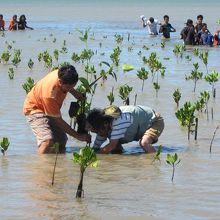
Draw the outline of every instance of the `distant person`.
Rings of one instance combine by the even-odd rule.
[[[27,25],[26,19],[25,15],[21,15],[18,22],[18,30],[25,30],[27,28],[31,30],[33,30],[33,28],[28,26]]]
[[[28,94],[24,103],[23,112],[33,132],[36,137],[38,146],[38,153],[42,154],[49,153],[55,153],[53,146],[54,143],[58,142],[60,146],[60,153],[65,153],[67,138],[66,133],[75,138],[81,141],[90,142],[91,138],[90,134],[79,134],[73,129],[63,120],[60,109],[61,109],[64,100],[68,92],[74,96],[77,100],[82,100],[86,97],[83,94],[74,89],[75,86],[78,81],[78,74],[75,68],[71,65],[67,65],[55,70],[48,74],[36,84]]]
[[[3,20],[3,16],[4,15],[0,14],[0,31],[5,31],[5,21]]]
[[[90,111],[87,117],[87,129],[97,134],[93,147],[95,151],[105,154],[110,153],[122,153],[123,149],[121,144],[128,143],[134,141],[139,141],[139,144],[143,149],[146,153],[151,153],[156,151],[150,144],[156,143],[164,128],[164,121],[162,117],[152,109],[148,107],[139,105],[137,106],[129,106],[124,106],[118,107],[114,106],[110,106],[104,109],[98,109],[96,108]],[[109,143],[102,148],[100,148],[101,146],[109,138]]]
[[[18,28],[18,26],[17,15],[13,15],[12,19],[9,24],[8,30],[11,30],[9,31],[13,30],[17,30]]]
[[[172,27],[172,26],[169,22],[169,17],[168,15],[164,15],[164,22],[160,27],[159,33],[162,33],[163,37],[166,38],[170,38],[170,32],[176,32],[176,29]]]
[[[220,30],[217,30],[214,35],[213,38],[213,46],[215,46],[220,45]]]
[[[148,31],[150,35],[158,35],[157,26],[157,25],[161,25],[161,24],[158,20],[153,18],[154,17],[150,17],[149,20],[145,21],[147,20],[142,19],[143,23],[143,27],[147,27],[146,26],[148,27]]]
[[[197,21],[194,27],[195,29],[195,33],[199,33],[197,32],[201,31],[203,23],[203,15],[198,15],[197,17]]]
[[[202,28],[198,33],[199,40],[199,44],[202,45],[212,46],[213,44],[213,35],[209,32],[207,28],[207,24],[205,23],[203,23]]]
[[[182,40],[183,38],[184,44],[185,45],[195,45],[195,33],[193,23],[194,22],[190,19],[188,19],[186,23],[186,27],[183,28],[180,34],[181,38]]]

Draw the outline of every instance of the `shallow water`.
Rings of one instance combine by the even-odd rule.
[[[0,219],[114,219],[218,219],[220,213],[219,208],[220,192],[219,155],[220,135],[218,130],[213,145],[213,153],[209,155],[209,145],[215,128],[219,123],[220,114],[219,81],[216,86],[217,96],[215,100],[210,97],[209,106],[209,112],[214,109],[214,119],[207,121],[204,113],[198,114],[199,120],[198,141],[193,141],[193,135],[188,143],[186,129],[181,129],[175,116],[176,107],[171,95],[178,86],[182,94],[180,107],[187,101],[195,101],[202,90],[211,90],[211,86],[203,81],[199,81],[195,95],[193,91],[193,83],[185,80],[185,74],[190,74],[194,63],[198,61],[201,71],[206,72],[205,67],[198,58],[193,55],[192,48],[188,48],[181,59],[175,57],[172,51],[176,43],[183,43],[179,39],[179,32],[186,18],[203,13],[209,23],[210,30],[214,31],[216,27],[215,21],[219,19],[218,14],[219,3],[215,0],[208,7],[203,1],[197,8],[190,11],[190,6],[186,6],[186,10],[181,10],[177,3],[173,4],[169,1],[167,6],[159,8],[155,5],[147,6],[144,13],[141,5],[147,5],[140,0],[136,6],[130,2],[126,7],[122,1],[117,7],[115,3],[102,10],[102,4],[98,3],[92,6],[94,10],[83,4],[69,7],[56,4],[52,15],[48,16],[48,8],[51,2],[47,1],[34,7],[30,6],[35,2],[20,1],[22,7],[16,8],[18,13],[25,13],[30,17],[29,25],[34,27],[35,31],[5,33],[5,37],[0,36],[0,55],[7,47],[5,41],[9,42],[15,49],[22,49],[22,60],[15,72],[15,79],[9,80],[7,70],[11,65],[0,64],[0,89],[1,93],[0,120],[0,137],[9,137],[11,144],[5,157],[0,156]],[[59,62],[67,61],[71,62],[71,56],[74,51],[78,53],[86,46],[78,39],[79,35],[74,28],[86,29],[91,26],[91,38],[88,43],[89,47],[98,53],[91,60],[99,72],[98,63],[104,60],[111,62],[109,56],[117,45],[114,38],[115,33],[123,34],[124,40],[121,47],[120,66],[116,71],[118,76],[117,82],[110,78],[102,86],[98,86],[93,102],[93,106],[103,107],[108,104],[107,96],[114,85],[116,99],[114,104],[122,106],[122,101],[118,96],[118,86],[127,83],[134,88],[129,99],[134,103],[135,94],[138,94],[137,103],[150,106],[161,113],[165,120],[165,129],[156,146],[163,145],[163,152],[161,158],[161,164],[157,162],[153,163],[153,155],[145,155],[135,142],[127,145],[123,155],[98,155],[100,166],[96,169],[90,169],[86,171],[84,184],[85,198],[81,200],[76,200],[75,196],[78,180],[79,170],[77,166],[72,164],[72,152],[78,150],[84,144],[70,138],[68,142],[67,155],[59,155],[55,179],[55,185],[51,187],[51,179],[55,155],[46,155],[40,156],[36,154],[37,149],[35,139],[22,114],[22,106],[26,95],[21,85],[25,82],[26,78],[30,75],[36,82],[49,71],[37,59],[38,53],[47,50],[51,53],[56,49],[61,49],[64,39],[68,49],[68,54],[60,54]],[[161,87],[157,99],[151,81],[151,75],[146,82],[143,93],[141,91],[141,82],[136,76],[136,70],[143,66],[142,59],[136,54],[141,50],[143,55],[148,57],[151,52],[155,51],[166,68],[165,78],[159,80]],[[163,14],[168,13],[171,17],[171,23],[177,28],[177,32],[172,34],[164,49],[161,49],[161,37],[151,37],[146,35],[146,30],[142,28],[139,18],[140,14],[150,14],[150,12],[161,18]],[[200,51],[209,50],[208,69],[220,72],[219,61],[219,54],[220,48],[211,48],[201,47]],[[177,165],[173,185],[171,181],[172,168],[166,164],[166,154],[177,152],[182,161]],[[15,8],[5,2],[2,10],[7,22],[10,18],[9,13],[14,14]],[[68,113],[69,104],[72,99],[69,95],[63,106],[62,111],[65,120],[69,122]],[[135,71],[123,74],[121,66],[124,62],[135,66]],[[35,63],[32,71],[28,70],[27,63],[30,57]],[[79,64],[74,64],[81,76],[84,68]],[[127,41],[127,33],[131,33],[131,41]],[[143,45],[150,47],[148,51],[142,49]],[[133,48],[132,52],[127,51],[129,46]],[[184,59],[189,54],[191,61]],[[107,13],[116,10],[114,14]],[[57,42],[52,43],[55,37]],[[55,16],[60,11],[60,16]],[[102,47],[98,47],[101,41]]]

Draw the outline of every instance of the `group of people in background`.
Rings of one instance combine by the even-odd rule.
[[[214,45],[215,46],[220,45],[220,30],[217,30],[214,35],[211,34],[207,27],[207,23],[203,23],[203,16],[198,14],[197,19],[195,26],[192,21],[194,20],[188,19],[186,23],[186,27],[183,28],[180,33],[180,38],[184,40],[183,41],[185,45],[206,45],[210,46]],[[158,25],[160,26],[159,31],[162,35],[162,37],[166,39],[171,37],[170,36],[171,31],[172,32],[176,32],[176,31],[169,22],[169,16],[167,15],[164,16],[164,22],[162,23],[152,17],[150,17],[147,21],[147,18],[143,15],[140,16],[143,22],[143,27],[148,27],[148,31],[150,35],[158,35],[157,27]]]
[[[8,29],[9,31],[18,30],[25,30],[27,28],[33,30],[33,28],[28,26],[27,27],[26,16],[24,14],[19,17],[19,20],[17,20],[17,15],[13,15],[13,16],[9,23]],[[7,30],[5,28],[5,22],[3,18],[3,16],[4,15],[0,14],[0,31],[3,31]]]

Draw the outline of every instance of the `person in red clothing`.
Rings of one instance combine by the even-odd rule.
[[[5,21],[3,20],[3,16],[4,15],[0,14],[0,31],[4,31],[5,30],[4,25],[5,27]]]
[[[38,82],[36,84],[28,94],[23,107],[23,112],[26,118],[29,123],[31,128],[37,139],[38,147],[39,147],[38,151],[40,154],[49,153],[54,153],[53,144],[58,141],[60,148],[60,153],[65,153],[65,148],[67,140],[67,136],[66,133],[75,138],[81,141],[90,142],[92,137],[88,134],[79,134],[68,125],[62,118],[60,109],[61,109],[64,100],[68,92],[72,94],[76,99],[82,100],[86,97],[81,93],[74,89],[74,87],[78,80],[78,75],[75,68],[71,65],[67,65],[62,67],[57,70],[51,72]]]
[[[18,28],[18,26],[17,15],[13,15],[12,19],[9,24],[8,30],[11,30],[9,31],[13,30],[17,30]]]

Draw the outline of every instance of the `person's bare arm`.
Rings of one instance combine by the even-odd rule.
[[[68,91],[78,100],[84,100],[86,97],[85,93],[82,93],[73,88],[72,87],[71,91]]]
[[[110,153],[111,151],[115,149],[119,142],[119,140],[117,139],[115,140],[110,140],[110,142],[104,147],[99,150],[99,153],[106,154]]]

